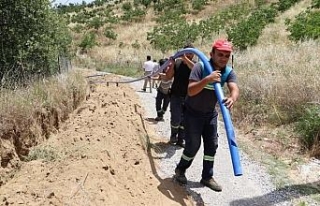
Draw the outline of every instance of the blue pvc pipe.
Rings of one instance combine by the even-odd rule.
[[[226,131],[229,148],[230,153],[233,167],[234,175],[236,176],[240,176],[242,175],[242,171],[239,154],[237,143],[236,143],[234,130],[230,115],[228,108],[224,105],[223,101],[224,97],[222,89],[220,83],[213,83],[213,84],[215,91],[219,104],[222,114]],[[198,56],[200,60],[204,63],[204,69],[206,69],[208,73],[212,73],[213,70],[207,58],[203,53],[196,49],[192,48],[187,48],[179,51],[173,56],[170,58],[175,59],[187,53],[192,53]],[[160,71],[161,71],[166,68],[169,64],[170,60],[166,61],[161,67]]]

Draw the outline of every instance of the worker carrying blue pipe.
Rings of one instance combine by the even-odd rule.
[[[191,165],[193,160],[201,145],[201,137],[202,135],[204,146],[203,165],[202,176],[200,183],[215,191],[222,191],[222,187],[217,183],[213,177],[214,158],[218,147],[217,120],[218,114],[215,108],[218,101],[222,110],[226,127],[230,152],[232,157],[235,176],[242,175],[237,146],[235,142],[233,129],[228,110],[232,108],[239,95],[239,89],[236,82],[236,75],[232,68],[227,65],[232,51],[232,47],[231,43],[223,39],[216,40],[212,47],[209,60],[199,51],[191,48],[185,49],[177,53],[174,57],[191,52],[198,55],[200,62],[195,64],[192,70],[189,78],[188,93],[185,102],[184,120],[185,130],[185,148],[178,164],[175,170],[175,178],[179,183],[186,184],[187,180],[185,175],[186,171]],[[228,97],[224,98],[221,88],[226,83],[229,93]]]
[[[170,118],[171,132],[170,139],[169,143],[175,145],[179,146],[184,147],[184,142],[185,136],[183,110],[184,106],[184,102],[186,98],[189,79],[190,74],[195,62],[193,61],[194,53],[185,53],[180,58],[174,59],[176,60],[171,59],[171,63],[166,73],[165,77],[168,79],[173,79],[173,81],[170,92],[170,108],[171,120]],[[184,49],[189,48],[194,48],[193,44],[188,44],[184,46]]]

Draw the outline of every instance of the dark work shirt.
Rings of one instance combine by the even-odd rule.
[[[187,91],[191,69],[184,63],[182,59],[177,59],[174,66],[174,78],[173,83],[171,89],[171,95],[179,96],[180,97],[184,97],[187,95]]]
[[[197,94],[193,96],[187,96],[185,104],[187,108],[189,108],[195,111],[197,111],[205,114],[214,112],[217,101],[217,97],[214,90],[212,90],[204,88],[204,89]],[[202,75],[203,70],[201,65],[202,64],[199,63],[195,64],[190,75],[189,79],[195,81],[200,81],[203,77],[203,73]],[[232,69],[227,78],[226,83],[231,82],[236,82],[236,75],[235,73]]]

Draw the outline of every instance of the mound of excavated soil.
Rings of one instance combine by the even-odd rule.
[[[157,175],[155,157],[156,153],[147,149],[149,135],[153,138],[151,125],[144,125],[141,114],[143,110],[139,104],[139,98],[128,84],[112,85],[107,85],[101,82],[97,84],[91,84],[89,98],[73,113],[56,134],[52,135],[45,144],[37,146],[33,151],[34,155],[38,155],[38,160],[22,163],[21,167],[8,182],[0,187],[0,205],[66,205],[192,205],[192,201],[183,188],[173,183],[171,179],[162,179]],[[104,81],[116,78],[109,75],[98,79]]]

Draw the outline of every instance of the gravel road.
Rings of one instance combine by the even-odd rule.
[[[218,206],[225,206],[229,205],[234,206],[286,206],[297,205],[293,203],[296,198],[300,198],[301,194],[297,193],[289,187],[276,190],[275,186],[271,183],[271,178],[266,172],[264,168],[256,162],[249,159],[247,155],[240,150],[241,163],[243,172],[243,176],[234,176],[226,135],[223,122],[219,122],[218,130],[219,132],[219,146],[215,160],[214,176],[216,180],[222,186],[223,191],[219,193],[213,191],[206,187],[203,187],[199,182],[201,177],[203,148],[201,147],[191,167],[187,170],[186,174],[188,181],[186,189],[189,193],[196,201],[197,205]],[[161,178],[169,178],[173,177],[175,167],[179,161],[183,150],[170,145],[163,154],[158,173]],[[146,92],[141,92],[142,85],[143,81],[138,81],[131,84],[139,96],[146,113],[146,119],[156,117],[155,102],[156,91],[154,88],[152,93]],[[170,131],[170,112],[168,111],[164,117],[165,121],[156,123],[156,132],[161,136],[166,137],[169,141]],[[313,203],[308,203],[309,206],[318,205]]]

